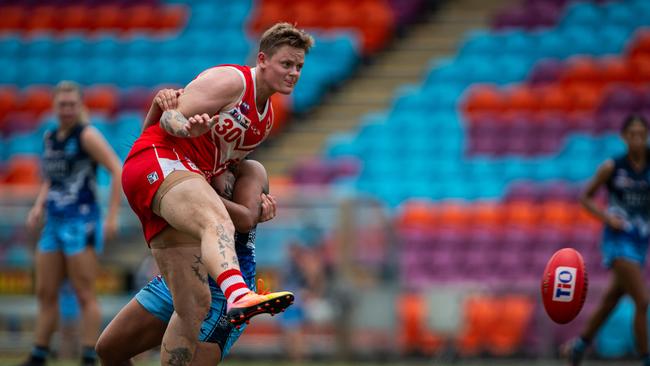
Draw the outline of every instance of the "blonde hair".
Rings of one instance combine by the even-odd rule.
[[[260,39],[259,52],[263,52],[270,57],[283,45],[288,45],[292,47],[304,50],[306,54],[314,44],[314,39],[310,34],[303,30],[297,28],[293,25],[289,23],[284,22],[282,23],[277,23],[265,31]]]
[[[77,83],[73,81],[67,80],[62,80],[55,86],[54,91],[54,97],[61,93],[73,92],[77,94],[82,104],[81,109],[79,116],[80,123],[89,124],[90,122],[89,112],[87,108],[83,103],[83,94],[81,86]]]

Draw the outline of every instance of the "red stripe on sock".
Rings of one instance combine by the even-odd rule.
[[[248,293],[243,293],[245,294],[242,294],[236,297],[233,301],[233,303],[236,302],[247,294]]]
[[[228,269],[220,274],[217,278],[216,281],[218,286],[221,286],[221,283],[230,277],[235,275],[239,275],[243,277],[243,276],[240,270],[234,269]]]
[[[247,288],[247,286],[246,284],[242,282],[243,283],[237,283],[227,288],[224,294],[226,298],[227,300],[233,292],[239,289],[243,288]]]

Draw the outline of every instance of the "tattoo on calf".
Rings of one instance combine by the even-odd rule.
[[[182,347],[175,348],[170,351],[167,347],[163,342],[163,348],[165,352],[167,352],[170,356],[168,363],[169,366],[185,366],[190,364],[192,358],[192,354],[188,348]]]

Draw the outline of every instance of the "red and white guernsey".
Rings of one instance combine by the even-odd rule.
[[[172,136],[162,129],[159,124],[148,127],[137,141],[129,154],[129,158],[142,150],[153,147],[160,148],[172,148],[189,159],[208,179],[223,172],[229,164],[236,163],[243,159],[267,138],[273,126],[273,110],[269,99],[263,111],[259,112],[256,106],[255,69],[247,66],[233,65],[222,65],[216,67],[227,67],[236,70],[244,84],[244,90],[232,109],[218,113],[218,122],[211,131],[201,136],[193,138],[184,138]]]

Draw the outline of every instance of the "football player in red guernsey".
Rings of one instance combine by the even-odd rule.
[[[161,348],[161,364],[189,364],[194,356],[201,323],[208,311],[211,301],[206,274],[214,278],[227,299],[227,313],[231,322],[238,325],[263,312],[276,313],[290,305],[294,298],[291,292],[278,292],[262,295],[251,291],[244,281],[235,250],[234,227],[224,204],[209,183],[212,178],[244,158],[268,136],[274,121],[270,98],[274,93],[290,94],[299,79],[305,56],[313,44],[313,37],[288,23],[278,23],[262,34],[255,67],[224,65],[206,70],[186,86],[176,105],[169,105],[163,110],[154,102],[146,119],[143,133],[136,141],[125,162],[122,177],[124,191],[132,208],[141,221],[145,237],[160,270],[171,290],[175,310],[164,335]],[[196,238],[200,244],[182,239],[187,235]]]

